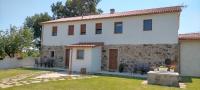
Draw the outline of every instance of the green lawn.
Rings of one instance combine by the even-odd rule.
[[[75,80],[53,81],[44,83],[33,84],[21,86],[8,88],[1,90],[200,90],[200,78],[196,78],[184,77],[184,80],[187,84],[187,89],[181,89],[173,87],[168,87],[153,85],[143,85],[141,84],[143,80],[144,79],[132,78],[115,76],[100,76],[96,78],[83,79]],[[19,72],[18,71],[23,73],[23,71],[28,72],[32,72],[32,70],[27,70],[17,69],[13,71]],[[12,73],[13,70],[9,71],[9,69],[6,74],[8,74]],[[2,77],[1,75],[5,73],[0,71],[0,77]],[[11,73],[8,73],[9,72]]]
[[[42,70],[37,70],[25,68],[19,68],[15,69],[10,69],[6,70],[8,69],[2,70],[0,70],[0,80],[4,78],[10,77],[18,75],[23,74],[33,73],[41,71]]]

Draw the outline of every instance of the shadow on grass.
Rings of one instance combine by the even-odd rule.
[[[121,78],[132,79],[143,80],[147,80],[144,78],[134,77],[128,76],[124,76],[116,75],[104,74],[95,74],[97,76],[101,76],[112,77]]]
[[[48,70],[35,68],[29,68],[21,67],[23,68],[19,68],[17,69],[25,70],[38,71],[56,71],[54,70]]]
[[[200,77],[194,77],[186,76],[182,76],[181,78],[181,82],[188,83],[192,83],[193,82],[192,79],[199,79],[200,81]]]
[[[192,77],[187,76],[183,76],[182,78],[181,76],[181,82],[186,83],[192,83]]]

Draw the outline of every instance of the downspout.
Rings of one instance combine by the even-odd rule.
[[[41,41],[40,44],[41,42],[39,50],[40,56],[40,57],[44,54],[42,53],[43,45],[43,28],[44,26],[42,24],[41,34],[41,38],[40,36]]]
[[[69,62],[70,62],[68,74],[71,75],[72,73],[72,58],[73,54],[72,56],[73,52],[73,50],[74,49],[70,48],[70,58]]]
[[[178,46],[179,46],[178,50],[179,48],[179,54],[178,52],[179,56],[179,74],[181,74],[181,44],[179,40],[178,43],[179,41]]]
[[[181,44],[179,38],[179,33],[178,36],[178,58],[179,62],[179,66],[178,70],[179,68],[178,73],[181,74],[181,55],[180,57],[181,53],[180,55],[181,51],[180,47],[181,49]],[[181,11],[178,15],[178,31],[180,27],[180,19]]]

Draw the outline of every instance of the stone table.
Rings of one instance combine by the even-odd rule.
[[[175,72],[169,72],[165,71],[167,72],[155,71],[150,71],[149,73],[148,71],[147,81],[148,79],[148,84],[165,85],[163,86],[174,86],[178,87],[179,85],[179,73]]]

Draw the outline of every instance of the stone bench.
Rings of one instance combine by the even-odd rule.
[[[147,81],[148,79],[148,84],[165,85],[163,86],[173,86],[178,87],[179,85],[179,73],[173,72],[166,72],[154,71],[150,71],[149,73],[148,71]]]

